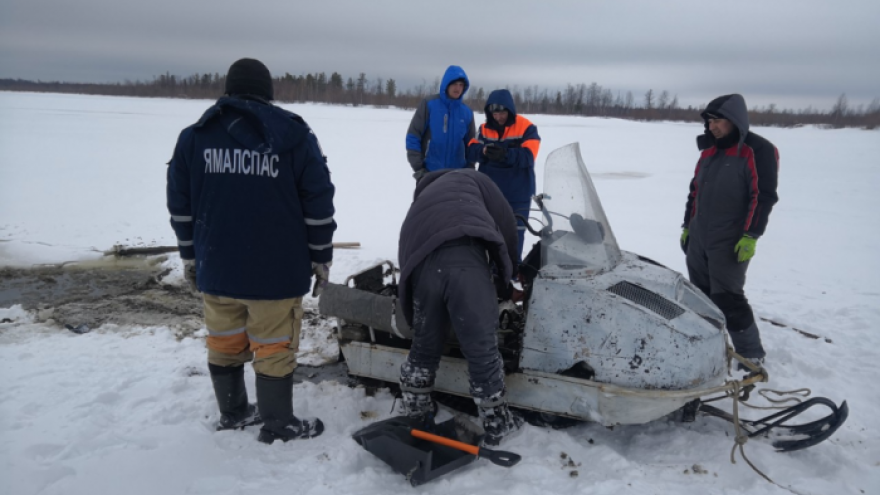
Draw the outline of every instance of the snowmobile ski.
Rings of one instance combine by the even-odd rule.
[[[825,397],[816,397],[757,420],[747,420],[740,418],[738,422],[749,438],[760,437],[772,437],[772,446],[781,452],[787,452],[805,449],[820,443],[835,433],[846,420],[848,416],[848,406],[845,400],[839,407],[835,403]],[[820,419],[802,424],[788,425],[784,423],[815,406],[825,406],[832,410],[830,414]],[[732,423],[737,422],[732,414],[704,403],[700,403],[699,412],[724,419]]]

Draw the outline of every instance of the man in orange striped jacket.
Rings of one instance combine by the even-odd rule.
[[[518,260],[521,261],[526,227],[524,218],[528,218],[531,199],[536,190],[534,167],[540,144],[540,137],[534,124],[524,117],[517,114],[512,94],[506,88],[491,92],[485,105],[486,122],[480,126],[478,135],[470,141],[468,148],[468,162],[479,162],[479,171],[489,176],[501,190],[515,214],[522,218],[517,218],[518,238]]]

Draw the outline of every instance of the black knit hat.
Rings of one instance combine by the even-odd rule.
[[[229,69],[226,78],[226,84],[225,93],[229,95],[240,95],[244,94],[257,96],[270,100],[274,98],[271,74],[266,66],[261,62],[255,59],[244,58],[233,63]]]

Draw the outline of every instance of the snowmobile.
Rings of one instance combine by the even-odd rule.
[[[826,398],[814,398],[756,421],[741,419],[706,403],[730,396],[743,403],[757,383],[769,380],[767,371],[741,359],[752,371],[741,379],[730,378],[731,360],[738,357],[728,345],[724,315],[706,295],[677,272],[645,257],[620,250],[576,143],[557,149],[546,158],[544,192],[534,198],[542,217],[528,220],[529,228],[540,240],[518,270],[524,293],[523,304],[500,303],[498,341],[504,362],[509,405],[530,415],[526,417],[551,426],[575,420],[596,422],[606,426],[644,424],[682,410],[683,420],[693,419],[697,412],[717,416],[735,423],[739,433],[750,437],[774,435],[773,445],[780,451],[798,450],[817,444],[832,435],[845,422],[849,410],[845,401],[839,406]],[[396,268],[389,260],[349,277],[344,284],[329,284],[319,300],[320,313],[339,319],[335,332],[350,375],[397,385],[413,334],[397,306]],[[451,331],[435,382],[435,392],[469,398],[467,367]],[[817,406],[827,407],[831,413],[815,421],[789,426],[789,419]]]

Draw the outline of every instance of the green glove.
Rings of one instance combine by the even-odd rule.
[[[680,239],[680,244],[681,248],[685,255],[686,253],[687,255],[688,242],[689,230],[686,226],[684,229],[683,227],[682,233]]]
[[[734,250],[737,255],[738,262],[744,262],[749,260],[754,256],[755,252],[757,239],[746,234],[736,243]]]

